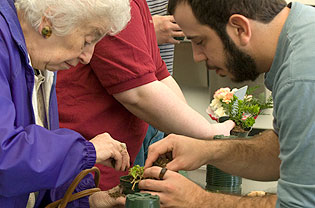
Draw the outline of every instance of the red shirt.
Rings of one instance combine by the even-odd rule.
[[[149,125],[131,113],[111,95],[122,92],[154,81],[163,79],[169,76],[166,66],[160,56],[151,15],[145,0],[133,0],[131,3],[131,12],[132,18],[125,29],[116,36],[106,36],[97,44],[92,58],[90,64],[86,65],[81,64],[71,69],[64,71],[59,71],[57,78],[57,92],[60,122],[60,127],[69,128],[81,133],[85,138],[90,139],[101,133],[108,132],[113,138],[126,143],[131,158],[131,162],[133,163],[142,143]],[[126,172],[118,172],[111,168],[98,165],[101,171],[101,180],[100,185],[103,190],[107,190],[119,184],[119,177],[128,173]]]

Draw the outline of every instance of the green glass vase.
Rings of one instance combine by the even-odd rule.
[[[206,178],[206,185],[205,189],[208,191],[213,192],[224,193],[235,194],[240,195],[242,190],[241,186],[242,184],[242,178],[238,176],[236,176],[226,173],[223,171],[211,165],[207,165]],[[248,132],[244,132],[240,133],[236,132],[231,132],[231,136],[226,136],[218,135],[220,136],[215,136],[214,139],[227,139],[244,138],[248,137],[249,130]]]

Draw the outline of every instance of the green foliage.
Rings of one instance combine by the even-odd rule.
[[[134,189],[136,184],[140,182],[142,180],[144,171],[144,167],[138,166],[140,165],[137,165],[133,166],[133,167],[129,169],[129,171],[128,175],[132,176],[133,179],[131,183],[133,184],[132,189],[133,191]]]
[[[263,110],[273,107],[272,103],[272,99],[271,95],[265,102],[264,95],[260,96],[260,98],[256,98],[252,96],[249,96],[259,87],[252,87],[254,88],[249,88],[246,93],[244,100],[238,100],[238,98],[234,95],[230,103],[226,103],[222,102],[222,105],[224,109],[226,114],[228,115],[229,119],[233,120],[235,123],[243,129],[247,129],[253,126],[255,122],[256,117],[260,114],[263,114]],[[234,106],[234,103],[238,103],[237,104],[236,110],[233,110]]]

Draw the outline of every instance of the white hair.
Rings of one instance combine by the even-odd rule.
[[[52,23],[52,28],[56,35],[62,36],[70,33],[75,28],[87,24],[95,24],[106,30],[105,32],[112,35],[118,33],[124,28],[130,19],[130,4],[129,0],[16,0],[15,3],[16,8],[21,11],[32,26],[36,29],[39,27],[44,17]]]

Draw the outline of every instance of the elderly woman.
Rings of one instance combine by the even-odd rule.
[[[65,188],[60,186],[69,182],[83,169],[91,168],[96,162],[109,166],[114,158],[115,170],[124,170],[129,167],[129,156],[123,144],[111,138],[109,134],[103,133],[88,141],[78,133],[68,129],[59,129],[56,97],[55,92],[55,70],[66,69],[79,63],[88,63],[91,57],[96,43],[106,34],[115,34],[124,28],[130,18],[130,9],[129,0],[15,0],[0,0],[0,7],[0,137],[0,207],[26,207],[29,200],[30,193],[36,193],[36,203],[35,207],[44,206],[46,202],[60,198]],[[81,203],[78,207],[84,207]],[[78,187],[84,188],[84,185]],[[35,205],[27,205],[31,207]]]

